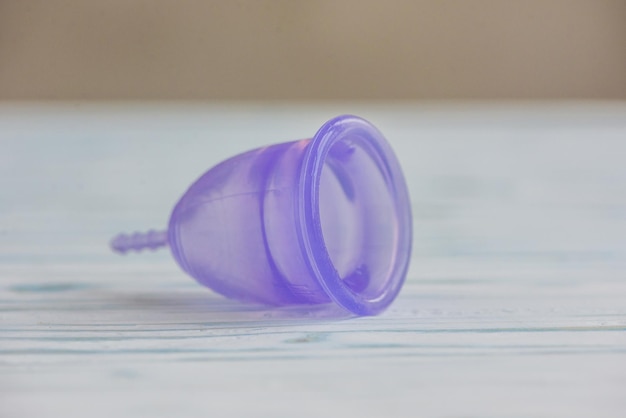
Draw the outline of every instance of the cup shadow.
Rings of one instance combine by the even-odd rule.
[[[27,305],[29,310],[53,310],[59,323],[74,324],[83,324],[95,321],[100,325],[170,325],[214,327],[230,327],[278,326],[339,321],[354,318],[354,314],[347,311],[334,304],[271,306],[228,299],[201,286],[173,286],[163,284],[144,289],[109,283],[63,282],[49,282],[21,283],[6,287],[12,296],[21,300],[21,310]]]
[[[159,292],[116,291],[104,290],[97,291],[99,301],[104,305],[103,310],[129,310],[128,315],[132,316],[131,311],[135,313],[140,312],[141,322],[147,322],[167,320],[183,323],[201,323],[206,325],[225,326],[229,325],[246,326],[262,325],[267,326],[273,324],[281,325],[339,321],[355,318],[354,314],[347,311],[334,304],[271,306],[254,303],[246,303],[228,299],[215,294],[205,288],[197,290],[176,290],[166,294]]]

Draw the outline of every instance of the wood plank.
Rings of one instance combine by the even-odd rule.
[[[52,108],[32,106],[0,106],[0,374],[0,417],[169,416],[366,416],[621,417],[626,409],[626,170],[626,106],[604,105],[503,107],[346,106],[381,126],[400,156],[411,188],[415,221],[415,251],[408,279],[399,299],[381,317],[355,318],[331,306],[271,308],[237,303],[212,294],[181,273],[166,251],[121,257],[111,254],[105,244],[116,232],[164,226],[171,206],[190,181],[218,160],[255,146],[307,136],[325,119],[341,111],[338,106],[262,107],[185,106]]]

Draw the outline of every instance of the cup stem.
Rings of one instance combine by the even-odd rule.
[[[144,233],[138,232],[130,234],[120,234],[113,238],[110,243],[111,249],[117,253],[124,254],[132,250],[139,252],[145,249],[157,250],[168,245],[167,231],[162,231],[150,230]]]

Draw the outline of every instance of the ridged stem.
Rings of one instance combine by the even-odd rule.
[[[137,232],[130,234],[119,234],[111,240],[110,245],[113,251],[122,254],[132,250],[139,252],[145,249],[155,250],[168,245],[167,238],[167,231],[162,231],[150,230],[143,233]]]

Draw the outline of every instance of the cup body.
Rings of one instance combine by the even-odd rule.
[[[405,278],[410,256],[412,232],[410,206],[406,185],[396,158],[382,135],[368,122],[353,116],[342,116],[329,121],[313,138],[274,145],[246,152],[222,162],[201,176],[188,190],[172,211],[168,232],[169,245],[176,260],[184,270],[202,284],[227,297],[276,305],[328,303],[332,301],[357,314],[375,314],[386,308],[396,296]]]
[[[175,258],[184,270],[202,284],[228,297],[271,304],[315,303],[330,302],[329,298],[314,278],[312,279],[300,254],[296,230],[295,209],[298,176],[304,152],[310,140],[302,140],[270,146],[243,153],[227,160],[212,168],[193,184],[174,209],[169,226],[170,245]]]

